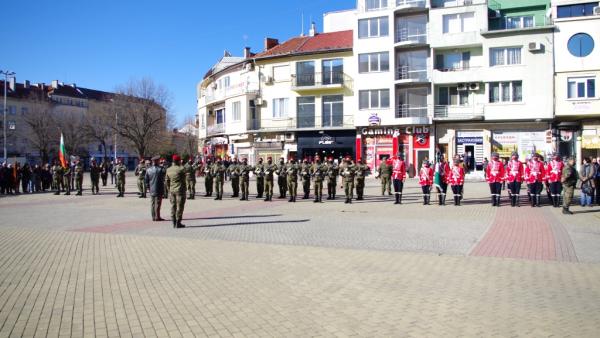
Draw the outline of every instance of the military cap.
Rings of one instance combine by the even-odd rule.
[[[179,155],[175,154],[172,156],[172,159],[174,162],[182,160],[181,159],[181,157]]]
[[[156,161],[160,160],[160,156],[156,155],[157,156],[153,156],[151,159],[152,161]]]

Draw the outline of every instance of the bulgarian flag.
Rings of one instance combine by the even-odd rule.
[[[60,141],[59,154],[59,160],[63,168],[67,168],[68,166],[67,158],[65,149],[64,140],[63,134],[61,133]]]

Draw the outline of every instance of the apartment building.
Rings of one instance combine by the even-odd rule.
[[[355,140],[352,59],[352,31],[318,33],[313,25],[308,36],[294,37],[282,43],[275,39],[266,38],[264,51],[255,55],[246,50],[244,57],[235,59],[228,57],[215,66],[198,86],[200,131],[200,141],[204,156],[248,158],[250,163],[255,163],[260,158],[311,158],[317,155],[336,158],[355,155]]]
[[[600,96],[595,88],[596,80],[600,78],[600,11],[600,3],[596,1],[552,1],[552,17],[557,28],[554,33],[556,52],[555,59],[556,119],[553,130],[553,137],[561,154],[570,155],[576,155],[579,160],[584,156],[600,156]]]

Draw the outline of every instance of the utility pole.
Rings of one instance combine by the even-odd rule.
[[[8,71],[0,71],[0,75],[1,74],[5,76],[4,87],[4,93],[3,126],[3,153],[4,161],[7,161],[7,94],[8,78],[9,76],[13,76],[17,73],[9,71]]]

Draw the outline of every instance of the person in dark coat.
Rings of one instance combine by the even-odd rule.
[[[153,221],[163,221],[160,215],[160,211],[164,192],[166,191],[164,186],[165,182],[166,168],[159,165],[160,156],[155,156],[151,159],[152,163],[152,166],[146,170],[145,177],[145,184],[149,191],[151,199],[151,213]]]

